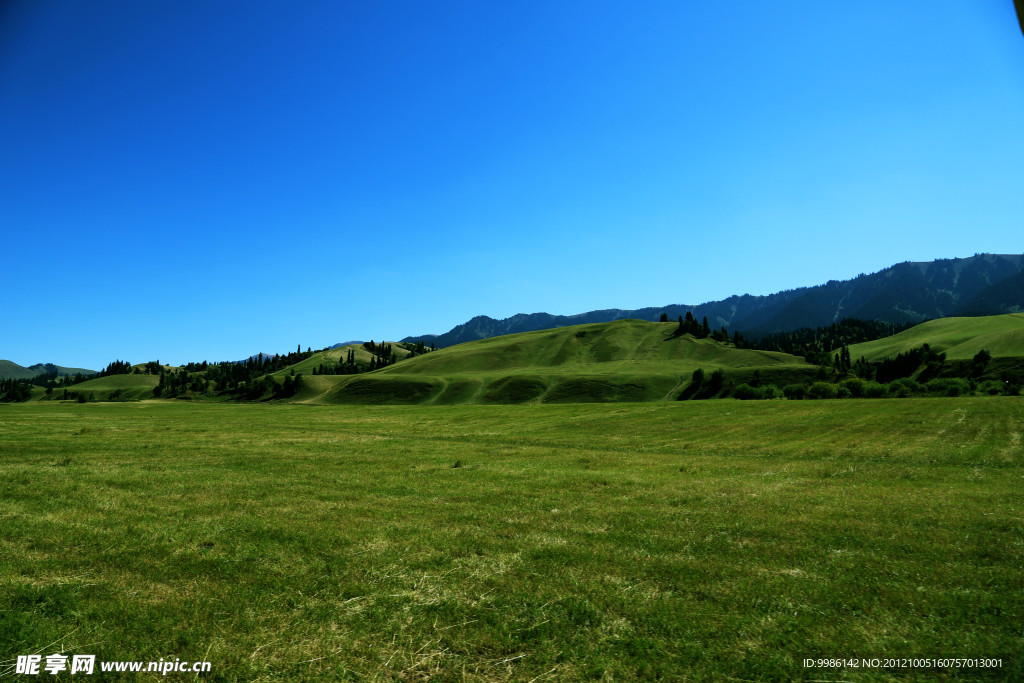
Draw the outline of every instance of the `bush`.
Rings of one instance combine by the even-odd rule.
[[[888,389],[890,396],[903,398],[922,392],[922,386],[917,382],[908,378],[902,378],[893,381],[888,385]]]
[[[1006,385],[1002,382],[995,380],[988,380],[979,385],[978,389],[981,393],[989,395],[998,395],[1003,393]]]
[[[961,396],[970,392],[970,385],[966,379],[960,378],[939,378],[929,381],[924,385],[924,389],[929,393],[941,396],[951,396],[949,397]]]
[[[812,384],[808,390],[807,397],[813,399],[827,399],[836,398],[838,393],[837,385],[819,381]]]
[[[856,378],[850,378],[840,382],[840,391],[845,390],[849,396],[857,398],[863,398],[865,395],[865,383],[862,379]]]
[[[768,400],[781,398],[782,394],[776,385],[767,385],[759,387],[754,387],[748,384],[744,383],[737,386],[732,392],[732,396],[740,400]]]
[[[837,398],[843,399],[848,398],[852,398],[853,396],[850,390],[846,386],[839,385],[837,388]]]
[[[865,398],[883,398],[888,396],[889,390],[887,385],[872,381],[864,382],[863,390]]]
[[[733,392],[733,397],[740,400],[757,400],[763,398],[761,390],[757,388],[753,387],[746,383],[742,383],[735,388]]]
[[[782,391],[786,398],[792,400],[800,400],[805,398],[807,394],[807,386],[802,384],[789,384],[784,387]]]

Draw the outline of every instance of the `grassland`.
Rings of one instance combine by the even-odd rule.
[[[273,373],[275,377],[281,378],[293,372],[311,376],[315,367],[325,365],[329,367],[344,362],[346,355],[350,350],[354,352],[356,361],[361,364],[368,365],[373,355],[360,344],[318,351],[305,360]],[[406,358],[411,353],[406,349],[392,344],[393,353],[400,359]]]
[[[707,374],[722,368],[733,385],[747,381],[757,372],[764,381],[780,385],[811,381],[817,369],[801,358],[783,353],[737,348],[730,343],[673,334],[678,325],[627,319],[613,322],[583,325],[483,339],[409,358],[409,351],[396,345],[391,346],[400,362],[377,371],[355,375],[312,375],[314,369],[323,366],[329,369],[339,364],[351,349],[358,363],[368,366],[372,355],[360,345],[318,351],[306,359],[271,374],[279,383],[289,376],[302,373],[302,388],[288,400],[308,404],[489,404],[665,401],[677,399],[688,387],[693,371],[701,367]],[[156,376],[130,374],[96,379],[70,387],[70,392],[83,394],[89,400],[133,400],[150,398],[158,380]],[[63,393],[58,391],[49,400],[61,399]]]
[[[303,375],[302,387],[293,395],[289,390],[286,401],[310,404],[400,404],[419,405],[616,402],[646,402],[693,398],[699,387],[690,385],[693,372],[699,368],[707,375],[718,369],[726,373],[726,381],[709,389],[706,383],[697,398],[730,394],[731,388],[751,381],[756,385],[807,385],[820,377],[818,367],[785,353],[739,348],[728,342],[674,335],[677,324],[621,320],[495,337],[462,344],[409,359],[410,351],[396,345],[391,346],[400,362],[373,372],[350,375],[313,375],[321,367],[330,372],[352,352],[365,369],[373,356],[361,345],[315,352],[308,358],[270,374],[280,385],[288,376]],[[1019,384],[1024,361],[1024,313],[976,318],[950,318],[928,322],[887,338],[850,346],[851,358],[879,361],[927,344],[946,355],[949,365],[934,371],[945,377],[966,377]],[[69,388],[69,397],[95,401],[148,399],[158,381],[155,375],[134,374],[94,379]],[[198,400],[271,399],[272,389],[229,395],[214,385],[211,391],[186,396]],[[996,359],[977,374],[968,362],[983,347]],[[49,395],[33,388],[33,399],[60,400],[64,395],[61,389]],[[202,381],[204,371],[193,373]]]
[[[92,400],[140,400],[153,398],[153,388],[157,386],[159,379],[157,375],[134,374],[123,374],[103,377],[85,381],[68,387],[69,393],[81,394]],[[63,396],[63,389],[56,389],[50,398],[59,399]]]
[[[944,318],[923,323],[895,335],[874,341],[849,346],[852,359],[864,357],[869,361],[876,361],[909,351],[926,343],[934,350],[946,353],[948,360],[969,360],[983,348],[995,357],[1024,357],[1024,314],[1017,313],[996,316]]]
[[[999,398],[806,402],[690,402],[589,405],[350,406],[242,405],[160,402],[92,404],[33,403],[0,405],[0,661],[34,651],[97,654],[100,659],[210,659],[215,680],[549,680],[666,678],[680,680],[951,680],[1024,678],[1024,544],[1023,401]],[[808,670],[801,659],[823,657],[996,657],[1004,664],[997,670]]]
[[[684,389],[695,369],[727,369],[734,381],[744,381],[757,371],[768,381],[786,382],[813,377],[815,369],[800,358],[782,353],[735,348],[731,344],[673,334],[677,324],[627,320],[584,325],[495,337],[450,347],[395,364],[374,373],[311,384],[297,398],[308,403],[415,403],[419,404],[628,402],[672,400]]]

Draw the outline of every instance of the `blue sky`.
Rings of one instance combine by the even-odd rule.
[[[703,302],[742,293],[763,294],[879,270],[896,262],[1024,251],[1024,44],[1010,0],[870,2],[440,2],[97,2],[25,0],[5,3],[0,13],[0,216],[6,285],[0,297],[0,358],[98,368],[112,360],[213,361],[352,340],[443,332],[477,314],[557,313]]]

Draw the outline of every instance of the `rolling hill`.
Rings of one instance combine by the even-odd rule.
[[[739,348],[728,342],[677,334],[677,324],[627,319],[499,336],[461,344],[411,358],[409,351],[393,344],[399,362],[376,371],[352,375],[313,375],[315,368],[337,366],[351,350],[360,364],[368,364],[371,356],[361,344],[322,350],[299,362],[272,373],[279,386],[286,377],[302,374],[302,383],[297,393],[285,401],[314,404],[448,404],[626,402],[658,401],[728,394],[729,387],[758,379],[779,386],[813,381],[820,370],[799,357],[779,352]],[[849,346],[851,357],[879,361],[927,344],[945,354],[950,361],[969,361],[981,348],[1010,365],[1024,362],[1024,312],[994,316],[948,318],[930,321],[883,339]],[[151,399],[159,379],[157,375],[127,374],[92,379],[69,387],[69,397],[100,401]],[[695,386],[690,379],[698,368],[708,376],[718,369],[724,373],[724,384]],[[64,397],[61,388],[44,398],[41,388],[32,395],[38,399],[59,400]],[[204,400],[231,400],[231,394],[193,395]],[[272,395],[268,388],[263,395],[235,395],[240,398],[267,400]]]
[[[31,379],[46,372],[46,364],[36,364],[26,367],[20,365],[8,360],[0,360],[0,379]],[[60,366],[56,366],[57,374],[62,376],[79,374],[80,373],[84,375],[96,374],[96,371],[82,368],[72,368]]]
[[[369,364],[372,354],[363,347],[362,343],[357,342],[342,346],[337,346],[313,353],[309,358],[271,374],[272,376],[280,378],[293,373],[301,373],[305,376],[312,375],[314,368],[323,365],[335,365],[343,361],[349,350],[354,351],[356,362],[363,364]],[[408,357],[411,352],[392,343],[392,351],[401,359]]]
[[[817,368],[789,354],[736,348],[731,344],[687,336],[673,337],[677,325],[631,319],[516,334],[480,340],[432,352],[365,375],[304,378],[305,385],[296,399],[313,403],[421,403],[442,404],[465,403],[540,403],[674,400],[687,386],[694,370],[701,368],[708,373],[721,368],[730,381],[743,382],[757,372],[767,381],[782,383],[810,378]]]
[[[82,395],[91,400],[105,401],[114,400],[140,400],[153,398],[153,388],[157,386],[159,379],[158,375],[135,374],[120,374],[88,380],[71,386],[67,388],[70,394],[76,395]],[[60,399],[63,394],[63,389],[56,389],[52,394],[52,399]]]
[[[713,329],[724,326],[748,336],[828,325],[848,317],[897,323],[911,323],[955,315],[989,315],[1024,311],[1024,255],[979,254],[969,258],[900,263],[875,273],[843,281],[833,280],[819,286],[798,288],[764,296],[742,295],[696,305],[675,304],[630,310],[607,309],[566,316],[543,313],[521,314],[499,320],[485,316],[477,316],[444,334],[407,337],[403,341],[433,343],[439,348],[500,335],[631,318],[654,321],[664,312],[672,319],[691,311],[698,320],[707,317]]]
[[[926,322],[886,338],[849,346],[850,354],[853,359],[863,357],[870,361],[877,361],[903,353],[927,343],[935,351],[944,352],[949,360],[969,360],[983,348],[994,357],[1024,357],[1024,313],[978,317],[951,317]]]

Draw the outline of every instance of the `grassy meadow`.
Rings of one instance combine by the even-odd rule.
[[[877,361],[907,352],[926,343],[935,351],[945,353],[949,360],[969,360],[983,348],[995,357],[1024,357],[1024,314],[1014,313],[994,316],[942,318],[926,322],[885,338],[848,346],[851,356],[855,359],[863,357],[870,361]]]
[[[107,660],[209,659],[214,680],[851,680],[1024,679],[1024,534],[1023,401],[1008,397],[915,400],[748,402],[731,401],[585,405],[334,406],[186,403],[182,402],[0,404],[0,674],[11,670],[17,654],[90,653]],[[1002,657],[1002,669],[806,670],[800,662],[813,657]]]
[[[741,382],[757,371],[764,377],[783,382],[812,378],[816,369],[799,357],[783,353],[746,349],[689,335],[675,336],[677,324],[628,319],[492,337],[445,348],[361,377],[347,379],[331,391],[316,394],[309,392],[303,398],[310,402],[341,403],[411,403],[434,404],[473,403],[529,403],[630,402],[674,400],[689,382],[694,370],[701,368],[709,372],[727,368],[732,378]]]
[[[810,382],[819,368],[805,362],[803,358],[779,352],[737,348],[733,345],[687,335],[676,336],[677,323],[620,320],[482,339],[410,358],[410,351],[395,344],[392,348],[398,362],[376,371],[350,375],[312,374],[320,368],[334,369],[351,351],[365,370],[372,356],[361,344],[313,352],[310,357],[268,374],[279,384],[292,375],[302,374],[302,386],[289,400],[305,404],[406,405],[632,402],[675,400],[687,390],[695,369],[727,371],[730,382],[737,384],[758,376],[781,387],[790,382]],[[92,379],[69,387],[69,397],[93,401],[128,401],[152,398],[158,379],[155,375],[131,374]],[[62,400],[65,396],[59,387],[48,397],[39,387],[31,389],[33,399]],[[231,396],[203,396],[202,400],[230,400]],[[261,398],[271,398],[269,389]]]

